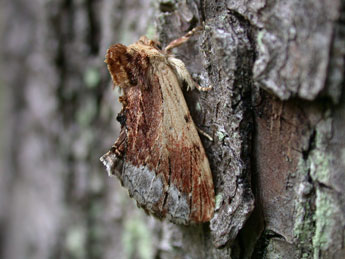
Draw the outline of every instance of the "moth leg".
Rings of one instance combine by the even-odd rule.
[[[187,90],[192,90],[196,88],[200,91],[208,91],[212,89],[212,86],[206,87],[202,87],[197,83],[193,80],[183,61],[172,56],[171,56],[167,58],[170,65],[173,69],[180,83],[181,88],[183,84],[184,81],[187,85]]]
[[[213,88],[212,85],[205,87],[203,87],[198,84],[194,81],[195,87],[200,91],[206,91],[204,92],[209,91]]]
[[[208,139],[212,142],[213,142],[213,139],[209,134],[202,130],[198,127],[196,127],[199,133],[200,134],[207,138]]]
[[[184,81],[187,85],[187,90],[193,90],[196,85],[185,65],[181,60],[176,58],[172,56],[168,56],[168,61],[170,65],[173,69],[180,83],[181,88],[182,87]]]
[[[202,26],[198,26],[196,27],[187,33],[183,36],[175,40],[174,40],[168,44],[168,45],[164,50],[168,55],[174,47],[175,48],[179,46],[189,40],[189,38],[195,34],[197,32],[201,31],[203,27]]]

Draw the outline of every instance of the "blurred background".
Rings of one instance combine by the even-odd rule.
[[[127,191],[121,188],[116,178],[109,178],[99,159],[111,147],[118,135],[119,125],[114,118],[120,107],[117,100],[119,93],[112,90],[112,84],[103,60],[107,48],[112,44],[120,42],[126,44],[134,42],[143,34],[154,35],[154,2],[147,0],[2,0],[0,6],[0,121],[1,125],[0,140],[0,258],[12,259],[31,258],[152,258],[159,247],[164,247],[163,238],[158,242],[160,223],[143,213],[128,196]]]

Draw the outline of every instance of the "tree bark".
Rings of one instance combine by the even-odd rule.
[[[26,258],[345,258],[345,99],[344,90],[345,60],[345,6],[342,0],[272,1],[222,1],[166,0],[152,1],[70,0],[32,1],[17,0],[0,3],[1,63],[0,93],[2,130],[0,137],[0,258]],[[131,44],[142,35],[156,35],[163,46],[199,25],[203,25],[203,31],[173,53],[185,62],[194,79],[203,86],[214,86],[210,92],[184,92],[195,125],[212,136],[213,142],[201,136],[213,173],[217,205],[214,217],[209,224],[182,226],[158,220],[144,214],[115,179],[108,177],[98,158],[111,147],[119,133],[119,126],[114,119],[121,106],[116,100],[120,93],[112,90],[110,78],[103,62],[106,49],[113,43]]]

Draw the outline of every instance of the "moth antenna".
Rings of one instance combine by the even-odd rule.
[[[208,139],[212,142],[213,142],[213,139],[209,134],[202,130],[198,127],[196,127],[199,133],[200,134],[207,138]]]
[[[164,50],[167,54],[171,53],[171,51],[172,49],[177,47],[181,45],[187,41],[188,41],[190,37],[194,35],[196,33],[202,30],[203,26],[198,26],[192,29],[192,30],[188,32],[183,36],[179,38],[174,40],[168,44],[168,45]]]

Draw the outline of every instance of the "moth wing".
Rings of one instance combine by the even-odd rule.
[[[162,135],[165,150],[162,151],[162,155],[166,155],[169,162],[169,189],[167,193],[166,204],[166,208],[168,212],[168,216],[178,220],[181,212],[185,209],[186,204],[188,204],[190,213],[190,222],[203,222],[208,221],[212,218],[214,210],[214,189],[212,176],[208,160],[206,154],[184,98],[176,72],[179,69],[185,69],[185,71],[179,71],[179,75],[187,74],[190,78],[189,72],[182,66],[172,68],[164,63],[160,62],[155,65],[155,69],[161,73],[157,73],[159,82],[161,86],[162,96],[164,104],[163,108]]]
[[[148,49],[139,44],[134,44],[127,48],[121,45],[116,45],[108,54],[108,67],[115,83],[123,83],[123,89],[124,93],[121,99],[123,106],[121,113],[122,126],[120,136],[110,151],[100,159],[107,168],[108,173],[117,175],[123,185],[128,189],[130,196],[135,198],[138,205],[142,207],[148,212],[160,218],[168,218],[173,222],[182,224],[205,222],[212,218],[215,206],[213,181],[207,157],[190,114],[180,87],[180,76],[186,74],[190,76],[184,66],[175,66],[156,50]],[[148,64],[147,57],[151,57]],[[114,74],[119,70],[119,75]],[[109,59],[115,57],[114,61]]]

